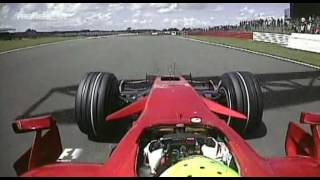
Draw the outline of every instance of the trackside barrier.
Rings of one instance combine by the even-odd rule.
[[[256,41],[260,41],[264,42],[275,43],[286,46],[288,43],[288,39],[290,35],[286,34],[269,33],[255,32],[253,32],[253,40]]]
[[[187,35],[192,35],[209,36],[226,37],[234,38],[245,39],[253,39],[253,33],[251,32],[213,32],[207,31],[209,32],[196,32],[190,33]]]
[[[302,50],[309,51],[313,52],[320,53],[320,35],[316,34],[308,34],[296,33],[292,33],[288,40],[288,43],[287,47],[290,48]]]
[[[279,44],[285,47],[290,48],[301,50],[303,50],[313,52],[320,53],[320,35],[316,34],[293,33],[290,35],[285,34],[269,33],[253,32],[253,40],[255,41],[259,41],[273,43]]]

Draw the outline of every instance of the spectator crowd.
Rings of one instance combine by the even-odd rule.
[[[295,19],[287,20],[279,18],[277,19],[272,17],[263,19],[261,17],[260,19],[240,21],[240,23],[236,25],[224,25],[216,26],[205,28],[197,28],[192,30],[195,31],[212,31],[216,32],[221,31],[256,31],[261,32],[284,33],[301,33],[320,34],[320,16],[310,16],[307,18],[304,17]],[[184,31],[184,29],[181,30]]]
[[[307,18],[303,17],[301,18],[297,18],[292,20],[276,19],[271,17],[271,18],[262,19],[246,21],[242,21],[239,23],[240,29],[248,30],[261,31],[267,31],[274,32],[274,31],[286,33],[293,33],[291,32],[300,33],[304,33],[319,34],[320,26],[320,16],[310,16]]]

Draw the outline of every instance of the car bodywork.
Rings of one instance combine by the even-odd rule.
[[[14,165],[18,175],[25,176],[138,176],[137,169],[137,165],[139,148],[139,139],[146,129],[158,126],[183,124],[187,126],[194,126],[199,125],[211,128],[215,128],[222,132],[228,139],[228,146],[238,163],[240,176],[320,176],[320,114],[312,113],[302,113],[300,119],[300,123],[309,124],[311,128],[312,136],[297,124],[293,122],[289,123],[285,143],[286,157],[263,157],[256,152],[244,139],[221,119],[218,114],[233,116],[245,121],[246,116],[236,111],[227,108],[214,101],[199,95],[195,89],[181,75],[180,77],[168,78],[156,77],[149,94],[140,98],[129,105],[117,111],[106,117],[106,121],[121,121],[121,119],[134,114],[139,114],[138,118],[133,124],[131,128],[121,140],[105,163],[84,163],[56,162],[62,151],[62,147],[59,132],[56,124],[54,120],[50,115],[41,117],[17,120],[13,125],[16,132],[20,133],[34,131],[36,132],[35,138],[31,147],[24,155],[22,155]],[[48,131],[44,135],[43,130]]]

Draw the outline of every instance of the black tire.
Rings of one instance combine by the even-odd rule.
[[[240,135],[245,135],[252,132],[260,126],[262,122],[263,108],[263,97],[259,83],[259,82],[254,76],[254,75],[249,72],[231,72],[221,75],[221,82],[220,90],[224,92],[226,96],[226,104],[230,108],[238,111],[242,113],[248,117],[248,119],[244,121],[242,120],[237,120],[236,118],[228,117],[226,118],[227,124],[237,131]]]
[[[105,117],[115,111],[119,108],[119,96],[118,81],[114,74],[110,73],[100,72],[91,72],[87,73],[80,83],[78,89],[75,102],[75,115],[78,126],[81,131],[89,136],[89,138],[96,140],[103,139],[114,131],[113,123],[106,122]]]

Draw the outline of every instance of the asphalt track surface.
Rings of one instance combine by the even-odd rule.
[[[311,111],[320,112],[320,74],[319,70],[263,56],[226,48],[208,45],[168,36],[155,37],[147,36],[136,36],[132,37],[110,37],[98,39],[85,39],[29,49],[0,55],[0,139],[1,155],[0,176],[16,176],[13,166],[15,160],[30,147],[33,137],[33,133],[15,134],[10,125],[16,118],[49,113],[53,114],[57,120],[64,148],[82,148],[83,152],[75,162],[103,162],[107,159],[111,149],[116,143],[99,143],[89,141],[86,135],[82,134],[75,123],[73,110],[74,106],[74,94],[78,83],[86,72],[95,71],[106,71],[113,72],[119,78],[144,78],[146,73],[165,74],[171,73],[174,65],[176,74],[192,72],[193,76],[217,76],[229,71],[249,71],[257,75],[261,79],[265,103],[262,126],[258,128],[255,134],[247,140],[257,152],[267,157],[285,155],[284,144],[288,121],[298,122],[301,111]]]

